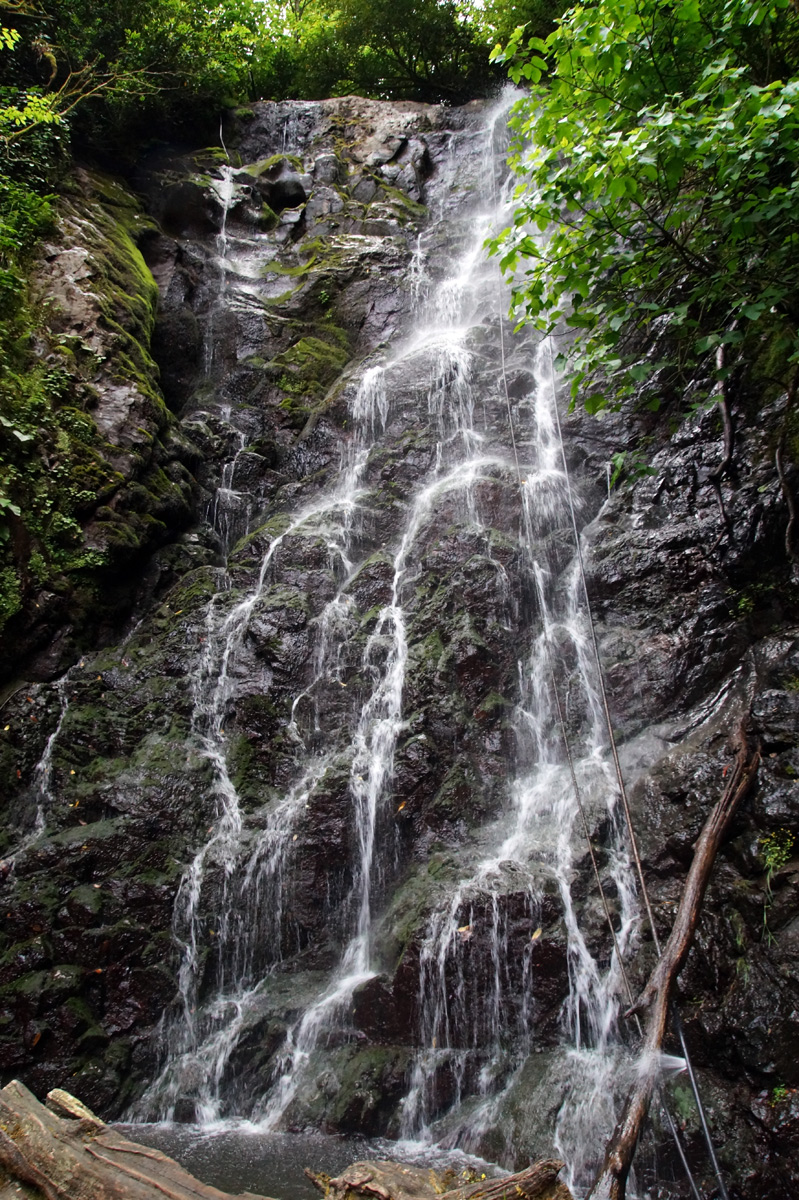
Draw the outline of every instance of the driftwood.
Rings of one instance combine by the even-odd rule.
[[[489,1178],[454,1188],[453,1172],[439,1173],[427,1168],[406,1166],[390,1161],[365,1161],[352,1164],[335,1179],[306,1169],[306,1174],[328,1200],[428,1200],[574,1200],[566,1184],[558,1182],[557,1176],[564,1164],[559,1160],[542,1160],[521,1172],[497,1178]]]
[[[17,1080],[0,1090],[0,1200],[246,1200],[267,1200],[246,1193],[238,1198],[201,1183],[166,1155],[126,1139],[108,1127],[79,1101],[60,1089],[50,1093],[46,1108]]]
[[[653,1090],[657,1080],[657,1064],[666,1032],[671,994],[690,947],[698,921],[703,898],[720,844],[738,807],[753,783],[760,760],[759,745],[749,738],[743,722],[740,731],[740,746],[735,766],[724,793],[711,812],[694,847],[694,856],[686,880],[671,934],[643,992],[628,1014],[646,1013],[640,1072],[626,1099],[622,1114],[607,1146],[603,1166],[586,1200],[625,1200],[627,1179],[639,1138],[648,1113]]]

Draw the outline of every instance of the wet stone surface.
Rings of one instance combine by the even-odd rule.
[[[581,965],[606,977],[610,942],[580,828],[565,800],[563,745],[550,694],[554,674],[613,913],[624,920],[628,875],[606,756],[589,693],[594,686],[560,465],[531,343],[502,329],[495,267],[479,259],[481,190],[503,172],[480,105],[459,110],[345,100],[257,105],[225,132],[231,162],[219,151],[155,154],[135,180],[150,217],[139,244],[161,292],[151,341],[166,413],[153,450],[187,473],[179,504],[164,484],[161,547],[148,549],[125,634],[103,631],[83,657],[21,680],[3,708],[0,754],[4,806],[0,962],[0,1071],[39,1092],[63,1085],[103,1115],[272,1117],[281,1127],[398,1135],[423,1128],[517,1167],[552,1150],[554,1132],[578,1160],[574,1097],[596,1085],[592,1063],[569,1059],[563,1046],[599,1012],[600,986],[579,981]],[[678,997],[725,1166],[744,1197],[779,1198],[796,1189],[799,1034],[799,864],[790,839],[797,834],[799,618],[796,584],[784,551],[785,514],[766,428],[756,410],[739,412],[734,477],[721,483],[724,514],[708,476],[721,453],[715,415],[686,420],[652,449],[657,474],[606,495],[605,463],[622,441],[651,433],[633,413],[598,424],[560,401],[607,688],[661,936],[667,936],[695,839],[733,764],[736,726],[749,701],[765,754],[758,779],[719,857]],[[705,1171],[696,1118],[679,1080],[671,1086],[692,1159]],[[651,942],[631,916],[629,971],[636,987],[652,965]],[[119,398],[99,387],[100,419],[117,420]],[[510,404],[522,472],[517,477],[509,444]],[[768,873],[767,846],[785,846],[781,863]],[[659,1170],[671,1171],[668,1147],[658,1147]]]

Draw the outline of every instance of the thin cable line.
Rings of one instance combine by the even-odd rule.
[[[572,527],[593,647],[596,660],[600,691],[615,769],[623,801],[626,821],[657,954],[662,955],[644,878],[611,720],[586,580],[570,480],[557,404],[551,339],[547,337],[553,407],[563,466]],[[554,671],[547,631],[545,629],[545,645],[561,732],[573,787],[598,888],[626,992],[632,1008],[634,999],[600,874],[576,775]],[[518,486],[523,498],[523,488],[508,385],[502,295],[502,274],[497,263],[497,291],[502,379]],[[692,1069],[689,1064],[687,1047],[680,1027],[680,1038],[711,1158],[721,1191],[721,1200],[729,1200],[719,1169]],[[654,1090],[658,1096],[695,1200],[702,1200],[661,1088],[657,1085]],[[497,186],[492,164],[492,188],[495,209],[498,205]],[[639,1036],[643,1039],[643,1030],[639,1015],[634,1013]]]
[[[612,938],[614,949],[630,1007],[634,1005],[634,997],[612,919],[605,889],[601,878],[585,812],[580,789],[578,785],[559,694],[557,688],[551,654],[547,643],[547,649],[553,692],[555,699],[560,727],[573,788],[580,814],[597,885]],[[667,1105],[662,1088],[657,1083],[654,1090],[664,1113],[690,1188],[696,1200],[702,1200],[684,1150],[680,1136]],[[639,1036],[643,1041],[643,1027],[639,1016],[636,1011],[633,1015]],[[721,1200],[729,1200],[724,1192]],[[710,1147],[709,1133],[705,1132]],[[716,1160],[711,1148],[711,1159]]]
[[[611,717],[586,579],[580,538],[577,525],[571,485],[555,394],[555,380],[551,341],[548,336],[546,341],[549,360],[554,414],[559,440],[570,515],[582,588],[584,595],[589,629],[596,663],[600,695],[609,737],[609,743],[637,873],[657,955],[662,953],[646,884],[619,757]]]
[[[628,833],[657,957],[663,957],[644,875],[612,723],[590,599],[588,592],[580,539],[577,524],[557,402],[551,339],[548,335],[546,339],[549,360],[553,407],[560,445],[563,468],[567,486],[567,494],[579,568],[593,650],[596,659],[598,679],[610,746],[623,806]],[[707,1147],[722,1200],[729,1199],[713,1144],[704,1108],[681,1023],[678,1017],[676,1007],[672,1004],[672,1013],[689,1076]]]
[[[562,739],[572,785],[582,823],[594,874],[630,1008],[634,1003],[634,997],[614,925],[591,837],[575,769],[556,680],[548,633],[544,630],[545,646]],[[669,1111],[662,1088],[656,1084],[655,1090],[672,1136],[694,1200],[702,1200],[678,1131]],[[523,484],[517,450],[507,378],[504,326],[500,300],[499,322],[502,375],[519,492],[523,495]],[[643,1027],[636,1012],[634,1018],[639,1037],[643,1040]],[[563,454],[563,443],[556,405],[554,405],[560,444]],[[567,491],[571,508],[571,485],[566,472]],[[576,537],[576,522],[572,507],[572,520]],[[588,597],[583,574],[583,585],[587,605]],[[722,1200],[728,1199],[722,1183]],[[500,274],[498,294],[501,298],[501,278]],[[711,1159],[716,1160],[711,1148]]]

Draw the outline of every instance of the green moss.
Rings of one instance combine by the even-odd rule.
[[[244,169],[251,177],[258,178],[273,167],[281,164],[286,163],[295,170],[300,173],[304,173],[304,166],[302,160],[296,156],[283,154],[276,154],[252,164],[247,164]]]
[[[433,853],[426,863],[414,866],[400,885],[394,891],[390,905],[380,922],[380,932],[374,943],[380,948],[380,967],[392,973],[412,939],[424,928],[428,913],[434,908],[444,888],[450,888],[459,875],[456,861],[449,854]]]
[[[255,756],[253,748],[248,738],[242,734],[234,738],[228,749],[227,757],[229,771],[235,788],[240,797],[246,793],[249,777],[255,762]]]
[[[151,447],[155,431],[166,427],[171,419],[159,392],[157,367],[149,351],[158,297],[157,286],[138,248],[137,239],[155,226],[122,183],[100,173],[80,171],[61,203],[60,212],[68,244],[74,228],[76,241],[86,252],[87,298],[100,311],[96,324],[107,332],[108,357],[103,360],[81,336],[60,333],[58,312],[24,295],[12,322],[0,322],[4,352],[0,366],[0,388],[4,413],[19,435],[5,461],[1,491],[17,509],[25,531],[10,539],[0,513],[0,628],[22,610],[40,588],[64,595],[74,588],[71,616],[78,621],[85,612],[79,590],[109,564],[115,550],[129,553],[162,536],[164,527],[145,516],[144,507],[163,509],[181,496],[180,488],[156,476],[146,482],[149,497],[133,522],[126,515],[124,501],[107,510],[98,530],[107,547],[87,549],[83,542],[83,526],[97,508],[117,493],[126,481],[109,460],[119,455],[121,448],[104,446],[89,411],[105,378],[135,389],[138,419],[149,426],[139,431],[142,446]],[[131,462],[131,447],[121,451]]]
[[[210,146],[202,149],[193,153],[192,160],[198,170],[216,167],[223,165],[227,165],[229,161],[229,156],[224,148],[215,146]],[[250,120],[253,114],[249,110],[239,110],[246,113]]]
[[[99,915],[103,906],[103,899],[101,890],[89,885],[80,885],[71,891],[67,899],[67,904],[73,904],[93,915]]]
[[[173,613],[187,613],[206,606],[209,601],[217,592],[217,574],[211,567],[200,567],[186,575],[174,589],[169,593],[168,600]]]
[[[303,337],[287,350],[273,359],[271,365],[283,369],[278,383],[286,395],[282,406],[288,410],[303,410],[307,412],[319,401],[349,360],[349,351],[342,346],[332,327],[327,327],[323,330],[330,340],[312,336]],[[302,404],[294,403],[301,398]]]
[[[478,792],[478,782],[471,770],[461,764],[450,769],[441,786],[429,803],[429,807],[439,819],[443,818],[450,821],[474,819],[475,814],[470,813],[470,802]]]
[[[403,192],[380,181],[379,190],[372,203],[379,202],[385,199],[397,213],[400,219],[411,220],[409,219],[419,220],[428,217],[428,209],[423,205],[414,201]]]
[[[269,205],[264,202],[261,208],[259,223],[262,230],[268,232],[274,229],[279,224],[279,217]]]
[[[484,716],[493,716],[500,715],[513,710],[513,703],[498,693],[492,691],[482,698],[477,715]]]
[[[444,646],[439,629],[434,629],[422,641],[414,643],[409,653],[412,663],[417,663],[423,668],[436,670],[444,652]]]
[[[82,844],[87,845],[91,842],[106,841],[122,833],[127,822],[126,818],[120,817],[91,822],[85,826],[74,826],[61,831],[53,836],[50,840],[55,846],[71,847]]]
[[[276,275],[294,277],[302,277],[309,273],[313,268],[316,261],[316,255],[313,253],[307,262],[294,265],[290,265],[283,262],[278,259],[274,259],[265,264],[261,270],[261,274],[265,276],[273,274]]]

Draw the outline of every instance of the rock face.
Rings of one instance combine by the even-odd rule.
[[[0,632],[4,684],[22,663],[28,680],[48,678],[73,664],[80,646],[114,638],[137,596],[140,571],[154,550],[192,522],[196,486],[190,471],[191,457],[159,388],[159,368],[150,351],[159,290],[138,248],[156,228],[128,187],[93,170],[74,170],[59,202],[55,226],[32,271],[31,302],[40,312],[35,334],[37,369],[48,373],[58,399],[61,433],[41,450],[55,490],[39,497],[45,516],[57,496],[54,526],[60,529],[61,565],[57,573],[51,564],[28,565],[30,604]]]
[[[5,704],[0,741],[4,813],[0,1068],[40,1093],[62,1084],[104,1115],[256,1115],[277,1124],[395,1134],[427,1128],[516,1166],[560,1148],[578,1185],[613,1124],[613,1084],[622,1093],[627,1057],[605,1045],[624,1005],[563,750],[570,744],[601,871],[635,988],[653,965],[615,800],[545,355],[509,329],[496,268],[479,251],[502,202],[502,112],[345,100],[254,105],[224,133],[229,152],[154,155],[135,181],[149,215],[135,236],[161,293],[156,323],[136,333],[149,380],[146,400],[109,365],[97,385],[97,424],[116,445],[133,445],[152,419],[153,474],[142,484],[166,506],[124,638],[88,652],[50,683],[22,683]],[[797,810],[799,641],[796,586],[785,550],[787,512],[772,461],[784,408],[740,398],[733,475],[715,484],[722,430],[712,411],[654,435],[634,413],[597,423],[559,405],[597,637],[656,917],[665,937],[695,839],[732,763],[731,736],[748,707],[765,749],[759,780],[718,863],[695,946],[680,982],[680,1006],[724,1164],[744,1196],[779,1197],[796,1190],[799,1035]],[[605,466],[613,449],[647,438],[656,475],[607,494]],[[708,1170],[690,1094],[677,1075],[671,1102],[700,1175]],[[670,1195],[675,1154],[666,1143],[641,1164]],[[52,259],[50,287],[74,272],[77,248]],[[63,310],[92,328],[87,295]]]

